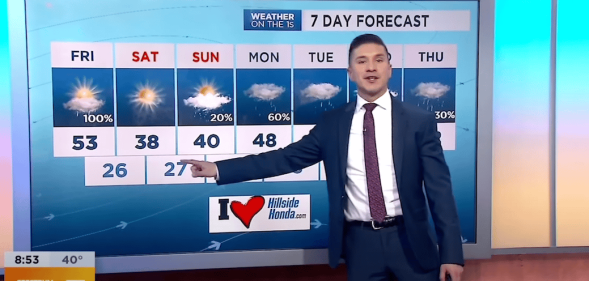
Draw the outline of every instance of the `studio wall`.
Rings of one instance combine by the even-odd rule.
[[[589,123],[586,119],[589,103],[586,66],[589,60],[585,55],[589,48],[589,33],[584,27],[584,19],[577,14],[589,8],[589,4],[581,1],[565,0],[542,0],[530,5],[528,1],[496,0],[494,109],[492,249],[524,248],[540,248],[536,253],[550,247],[552,251],[586,251],[586,249],[564,249],[564,247],[589,247],[589,221],[584,214],[589,213],[589,192],[586,179],[589,163]],[[518,250],[509,253],[522,252]]]
[[[589,190],[587,180],[587,174],[589,170],[589,123],[587,119],[589,111],[589,86],[586,81],[588,72],[586,68],[589,63],[589,59],[586,55],[589,50],[589,33],[586,27],[585,19],[578,12],[589,9],[589,3],[583,1],[559,0],[558,5],[556,52],[556,100],[555,161],[556,245],[560,247],[575,246],[589,246],[589,220],[586,216],[589,212]]]
[[[550,170],[549,147],[550,71],[551,18],[551,0],[540,0],[531,5],[528,1],[518,0],[496,0],[495,61],[494,87],[493,172],[492,248],[537,247],[545,247],[550,245]],[[522,16],[522,11],[533,16],[533,20]]]
[[[1,269],[4,265],[4,251],[12,251],[13,239],[13,235],[12,172],[11,127],[11,106],[10,83],[10,61],[8,35],[7,5],[0,5],[0,273],[2,273]]]

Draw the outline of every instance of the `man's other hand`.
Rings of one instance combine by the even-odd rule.
[[[195,160],[189,159],[191,160],[181,160],[182,163],[184,163],[192,165],[191,168],[192,175],[194,178],[199,177],[207,177],[216,178],[217,176],[217,168],[215,163],[211,162],[201,161]]]
[[[460,281],[463,270],[463,268],[461,265],[451,264],[442,264],[441,267],[440,277],[440,281],[450,281],[446,279],[446,275],[450,276],[452,281]]]

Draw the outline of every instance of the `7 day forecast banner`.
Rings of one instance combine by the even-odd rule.
[[[396,99],[435,113],[445,155],[450,168],[465,243],[475,242],[476,92],[478,2],[474,1],[409,2],[329,1],[195,1],[179,4],[173,1],[55,1],[48,2],[29,1],[26,8],[29,63],[32,197],[32,251],[95,251],[97,257],[154,254],[246,250],[297,249],[327,248],[328,203],[324,168],[321,162],[290,174],[218,187],[213,179],[192,178],[189,167],[179,161],[187,158],[214,161],[259,153],[285,147],[306,135],[323,113],[357,100],[357,88],[347,75],[349,42],[361,33],[376,33],[387,43],[393,74],[388,86]]]

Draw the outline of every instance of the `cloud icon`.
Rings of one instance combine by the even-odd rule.
[[[198,93],[194,96],[184,100],[185,105],[207,110],[211,110],[216,109],[222,106],[222,105],[230,102],[231,98],[223,96],[218,93],[212,93],[206,94]]]
[[[81,98],[75,97],[63,105],[67,109],[85,113],[93,112],[98,110],[98,109],[104,105],[104,101],[100,100],[97,99],[93,97],[89,98]]]
[[[342,89],[338,86],[335,86],[329,83],[323,83],[319,84],[311,84],[300,92],[306,97],[313,98],[321,100],[326,100],[330,99],[339,93]]]
[[[435,99],[439,98],[446,94],[450,89],[450,87],[446,85],[442,84],[438,82],[434,82],[424,83],[422,82],[414,89],[413,90],[414,93],[415,91],[417,96],[421,96],[426,98]]]
[[[264,83],[266,84],[253,84],[249,89],[245,91],[245,94],[251,97],[258,98],[256,99],[267,101],[273,100],[280,96],[281,94],[285,92],[285,88],[274,84],[270,84]]]

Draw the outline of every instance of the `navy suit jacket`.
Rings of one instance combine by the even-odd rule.
[[[432,113],[393,99],[392,121],[393,127],[393,147],[394,165],[398,189],[409,245],[422,268],[426,270],[434,269],[443,263],[464,265],[460,226],[448,167],[445,161],[436,122]],[[345,188],[347,180],[346,170],[349,138],[351,125],[356,103],[351,102],[341,107],[325,113],[310,133],[297,142],[276,150],[240,158],[216,162],[219,173],[218,185],[272,177],[293,172],[324,160],[329,199],[329,262],[331,267],[336,268],[342,255],[344,228],[344,209],[347,203]],[[428,204],[435,227],[436,241],[428,218]]]

